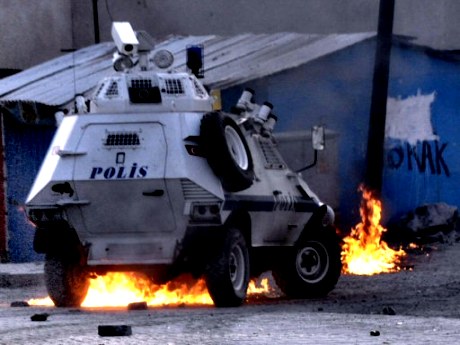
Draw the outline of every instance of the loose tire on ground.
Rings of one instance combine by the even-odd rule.
[[[47,254],[44,268],[46,288],[51,299],[57,307],[79,307],[83,301],[87,293],[89,286],[89,276],[81,266],[76,259],[64,257],[63,255]]]
[[[209,164],[214,173],[220,178],[223,186],[227,191],[234,192],[240,191],[246,189],[252,185],[254,177],[253,164],[252,158],[246,141],[240,129],[233,119],[228,115],[218,112],[214,112],[205,114],[201,122],[200,132],[201,144]]]
[[[249,255],[245,240],[239,229],[231,228],[225,233],[221,249],[210,261],[207,266],[205,276],[208,289],[216,307],[235,307],[241,305],[245,299],[250,276],[249,263]]]
[[[288,297],[297,298],[316,298],[326,296],[335,286],[339,278],[342,266],[341,263],[339,240],[333,228],[328,228],[313,232],[303,238],[299,242],[276,269],[272,272],[277,284],[280,288]]]

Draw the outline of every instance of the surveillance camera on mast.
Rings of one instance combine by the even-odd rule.
[[[111,31],[112,37],[115,43],[117,48],[117,52],[114,57],[114,62],[113,66],[116,71],[123,71],[130,68],[134,66],[133,57],[137,55],[139,44],[136,34],[129,22],[113,22]]]
[[[113,22],[112,25],[112,32],[111,30],[112,37],[117,47],[118,52],[123,55],[132,56],[136,54],[138,49],[139,43],[135,32],[129,22]]]
[[[135,32],[129,22],[113,22],[112,27],[112,37],[117,47],[117,51],[114,55],[113,64],[115,70],[121,72],[131,69],[134,65],[139,64],[140,70],[144,71],[149,69],[149,62],[148,55],[154,48],[153,40],[146,32],[142,31]],[[173,64],[174,60],[172,53],[164,49],[161,49],[156,52],[151,60],[157,68],[164,69],[168,68]]]

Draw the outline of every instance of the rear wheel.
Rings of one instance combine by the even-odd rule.
[[[76,257],[47,253],[44,269],[45,273],[45,281],[48,293],[51,299],[57,307],[79,307],[86,296],[89,286],[89,276]]]
[[[322,297],[328,294],[335,286],[339,278],[341,270],[340,246],[339,241],[334,229],[328,228],[308,235],[300,240],[278,268],[273,271],[273,275],[277,284],[287,296],[297,298],[311,298]]]
[[[240,305],[245,301],[249,278],[249,255],[245,240],[241,233],[238,229],[231,228],[225,234],[221,249],[209,262],[206,269],[206,279],[208,290],[216,307],[235,307]]]

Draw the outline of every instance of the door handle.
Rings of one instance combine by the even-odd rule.
[[[85,155],[88,153],[83,151],[79,151],[63,150],[60,149],[56,151],[56,154],[60,156],[61,157],[78,156]]]
[[[145,191],[142,193],[145,197],[146,196],[160,197],[164,195],[164,190],[162,189],[156,189],[158,190],[149,191]]]
[[[91,201],[87,200],[80,200],[66,199],[57,200],[55,204],[58,206],[80,206],[89,205]]]

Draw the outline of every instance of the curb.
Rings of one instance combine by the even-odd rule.
[[[28,263],[4,263],[0,264],[0,288],[18,288],[31,286],[35,286],[44,284],[44,268],[42,262],[32,262]]]
[[[44,274],[40,273],[28,274],[18,274],[0,273],[0,288],[18,288],[31,286],[35,286],[44,284]]]

